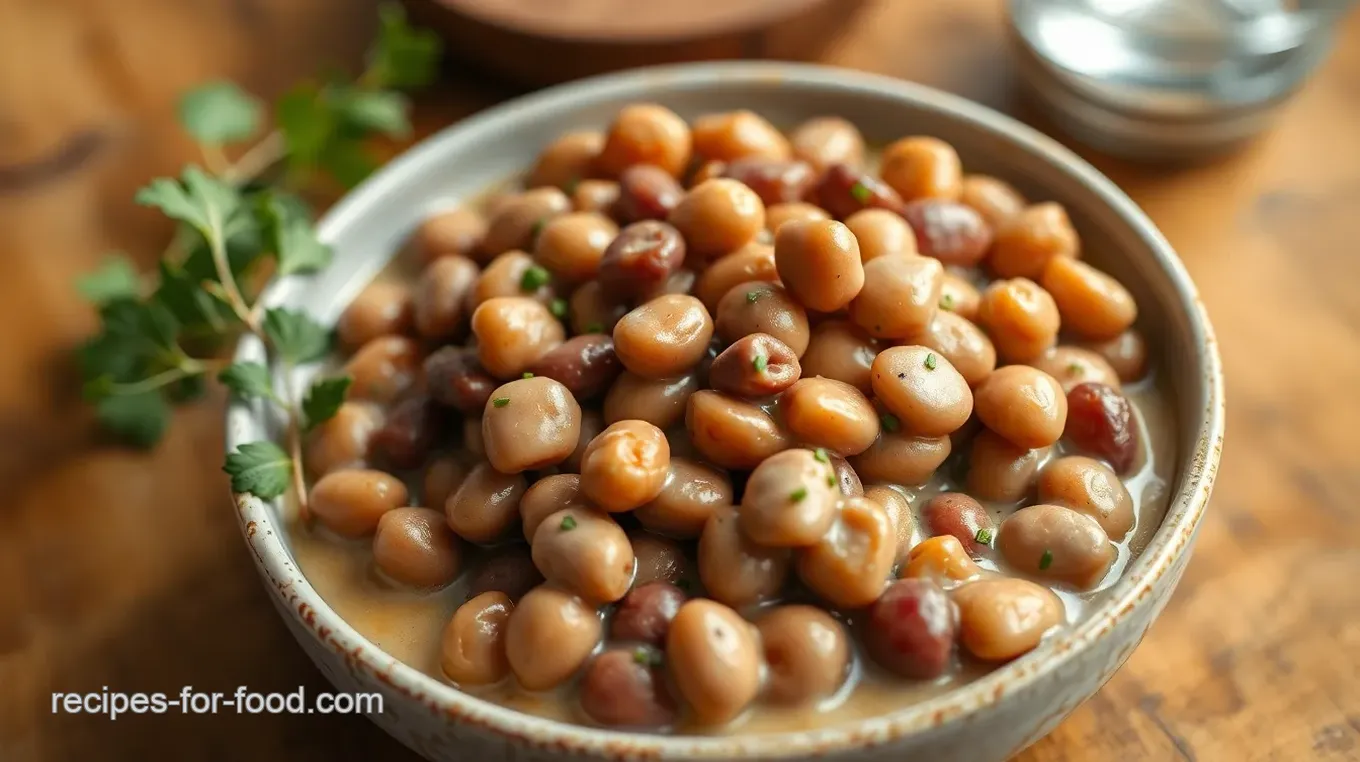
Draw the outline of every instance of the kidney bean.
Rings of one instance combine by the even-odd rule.
[[[657,581],[637,586],[624,597],[614,614],[610,630],[611,637],[618,640],[636,641],[650,645],[663,646],[672,621],[686,599],[685,593],[677,586],[667,582]]]
[[[374,451],[386,465],[399,469],[419,468],[433,447],[443,438],[447,422],[445,412],[429,397],[423,394],[416,394],[405,398],[395,404],[388,413],[383,424],[374,434],[372,444]]]
[[[1063,603],[1053,592],[1031,581],[1015,578],[980,579],[953,592],[953,599],[959,610],[959,637],[962,644],[972,655],[985,661],[997,662],[1010,660],[1034,649],[1048,631],[1064,622]]]
[[[874,177],[845,164],[833,164],[826,169],[812,191],[819,204],[836,218],[843,220],[861,210],[868,208],[883,208],[900,214],[903,206],[901,197],[891,187]]]
[[[661,652],[647,648],[607,650],[591,660],[583,675],[580,688],[581,709],[593,721],[608,727],[641,728],[660,728],[673,724],[677,714],[674,701],[669,694],[664,674],[659,665],[664,661]]]
[[[993,231],[976,211],[957,202],[935,199],[920,199],[906,204],[902,212],[915,234],[920,254],[938,259],[948,265],[973,266],[984,258],[992,242]]]
[[[767,334],[758,333],[747,335],[729,346],[715,358],[709,372],[709,385],[716,390],[747,398],[761,398],[781,392],[798,380],[801,370],[797,356],[786,344]]]
[[[619,197],[612,209],[612,216],[621,223],[627,224],[645,220],[665,220],[683,198],[684,190],[674,176],[661,168],[648,164],[630,166],[619,175]]]
[[[520,544],[499,546],[478,568],[470,580],[467,595],[470,600],[485,593],[495,591],[505,596],[508,600],[517,601],[526,593],[543,582],[543,576],[534,564],[527,546]]]
[[[435,351],[423,363],[427,392],[435,401],[464,413],[480,412],[499,383],[481,368],[475,349],[457,346],[447,346]]]
[[[732,161],[726,165],[724,176],[741,182],[756,192],[766,206],[784,203],[802,201],[818,177],[811,166],[802,161],[750,157]]]
[[[615,354],[612,337],[600,334],[589,334],[573,337],[549,352],[528,368],[533,375],[549,378],[559,382],[566,387],[577,400],[588,400],[596,397],[606,391],[624,369]]]
[[[956,608],[942,588],[937,583],[923,579],[904,579],[891,584],[873,606],[865,632],[865,645],[871,657],[879,664],[895,674],[912,679],[934,679],[948,671],[953,660],[956,626]]]
[[[614,299],[627,300],[634,299],[665,284],[673,272],[680,268],[685,259],[685,242],[677,229],[665,222],[650,219],[628,225],[613,240],[605,250],[599,268],[599,281],[606,295]]]
[[[984,507],[974,498],[964,493],[946,492],[933,497],[922,509],[922,518],[931,536],[950,535],[959,539],[968,555],[976,555],[989,546],[995,531],[993,519]]]
[[[1116,473],[1123,474],[1129,471],[1138,453],[1139,438],[1131,404],[1123,394],[1106,385],[1088,382],[1075,386],[1067,396],[1068,417],[1063,435],[1080,449],[1108,460]]]

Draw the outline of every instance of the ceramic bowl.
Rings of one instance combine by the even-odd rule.
[[[512,101],[447,128],[405,153],[335,206],[320,225],[322,236],[336,247],[334,266],[317,276],[281,282],[266,298],[305,309],[328,324],[397,250],[425,214],[524,170],[540,148],[566,129],[603,126],[620,107],[634,101],[659,101],[689,118],[707,111],[750,108],[785,126],[814,115],[839,114],[856,123],[871,141],[885,141],[907,134],[937,134],[955,145],[970,171],[990,173],[1012,181],[1031,197],[1064,203],[1081,232],[1088,259],[1129,286],[1141,305],[1139,326],[1150,338],[1178,418],[1177,443],[1181,455],[1165,520],[1143,553],[1082,621],[1050,638],[1033,652],[963,687],[883,716],[842,726],[765,735],[667,736],[612,732],[535,718],[468,696],[395,660],[355,631],[327,605],[296,567],[280,506],[237,495],[241,527],[271,598],[307,654],[340,691],[381,691],[385,711],[370,718],[395,737],[431,760],[557,760],[822,758],[860,762],[927,758],[933,762],[984,762],[1005,759],[1041,737],[1110,678],[1136,647],[1181,578],[1218,469],[1224,423],[1222,374],[1213,333],[1193,284],[1173,249],[1139,208],[1105,177],[1058,143],[1005,116],[959,98],[899,80],[835,69],[789,64],[745,62],[689,65],[631,71],[561,86]],[[227,449],[272,435],[274,423],[257,407],[236,403],[227,414]],[[239,359],[260,359],[260,344],[249,339],[239,348]]]

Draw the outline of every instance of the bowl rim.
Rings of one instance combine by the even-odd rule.
[[[517,744],[609,758],[671,756],[699,759],[794,757],[879,745],[963,720],[1021,690],[1100,641],[1137,608],[1153,604],[1153,589],[1189,550],[1217,475],[1224,430],[1223,374],[1214,333],[1195,286],[1172,247],[1144,212],[1108,178],[1063,145],[1014,119],[961,97],[887,76],[812,64],[741,61],[682,64],[629,70],[563,84],[511,100],[454,123],[407,150],[337,203],[320,221],[318,232],[325,241],[401,181],[404,175],[437,154],[439,145],[457,135],[570,109],[577,98],[646,97],[644,93],[700,87],[712,83],[776,83],[908,101],[962,121],[1040,157],[1077,180],[1135,231],[1173,287],[1180,308],[1185,309],[1194,369],[1205,405],[1190,450],[1179,457],[1183,478],[1148,546],[1085,619],[1045,641],[1040,648],[970,683],[884,715],[817,729],[764,734],[712,736],[634,734],[570,724],[530,715],[469,695],[393,658],[351,627],[326,603],[293,562],[269,506],[251,494],[235,495],[241,529],[272,594],[319,646],[337,652],[352,669],[357,668],[449,720],[472,725]],[[260,427],[258,408],[233,400],[227,411],[226,450],[258,438],[248,429]],[[237,347],[236,359],[258,359],[259,343],[249,336]],[[286,290],[264,296],[272,304]]]

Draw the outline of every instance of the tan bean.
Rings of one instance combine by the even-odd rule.
[[[950,312],[966,320],[975,322],[981,302],[981,293],[970,281],[955,273],[946,271],[942,279],[941,292],[939,307],[942,312]]]
[[[772,245],[753,241],[740,249],[714,262],[702,272],[695,285],[694,294],[703,302],[710,313],[716,315],[719,302],[734,286],[751,281],[778,281],[778,275]]]
[[[730,112],[701,115],[695,120],[692,129],[693,153],[703,159],[729,162],[748,157],[756,157],[770,159],[787,159],[791,154],[790,142],[765,118],[749,110],[743,109]]]
[[[958,201],[976,210],[994,231],[1024,211],[1027,202],[1022,194],[1008,183],[997,178],[985,175],[967,175],[963,178]]]
[[[546,691],[567,681],[584,665],[601,640],[603,627],[596,612],[570,593],[542,584],[526,594],[510,614],[505,630],[504,642],[508,664],[521,686],[528,691]]]
[[[864,273],[858,244],[853,234],[844,224],[831,220],[815,220],[784,224],[775,236],[775,252],[777,271],[786,288],[805,306],[823,312],[833,312],[847,306],[864,285]]]
[[[850,459],[851,464],[862,479],[871,482],[886,482],[907,485],[924,485],[949,455],[951,448],[950,437],[917,437],[903,433],[899,430],[889,431],[886,426],[877,441],[866,451]]]
[[[958,199],[962,185],[962,169],[958,153],[947,143],[931,136],[913,136],[900,139],[885,148],[881,159],[880,174],[884,182],[893,188],[906,202],[921,198]]]
[[[573,208],[579,212],[591,212],[603,214],[609,214],[611,210],[618,201],[621,192],[619,183],[611,180],[602,180],[589,179],[578,182],[570,193]]]
[[[485,451],[482,434],[480,417],[469,417],[464,419],[462,426],[462,439],[464,450],[471,456],[478,458],[485,458]]]
[[[562,282],[577,283],[594,278],[598,273],[605,250],[620,230],[613,221],[599,213],[585,212],[572,212],[554,217],[541,227],[534,244],[534,259]]]
[[[374,563],[385,576],[399,584],[419,589],[433,589],[447,586],[458,576],[461,566],[461,556],[456,537],[449,528],[442,512],[425,508],[403,507],[384,512],[378,522],[372,548]]]
[[[366,400],[385,405],[392,403],[415,386],[419,377],[423,358],[419,346],[415,341],[403,336],[388,335],[375,338],[358,350],[346,364],[344,372],[353,380],[346,395],[351,399]]]
[[[969,556],[966,550],[957,537],[947,534],[928,538],[911,549],[899,577],[930,579],[942,584],[965,582],[979,577],[983,571]]]
[[[455,337],[463,327],[468,314],[467,305],[480,273],[475,263],[466,257],[446,254],[426,267],[416,287],[413,298],[415,327],[423,337],[436,339]]]
[[[867,394],[871,392],[871,366],[879,350],[878,341],[867,336],[852,323],[842,320],[828,320],[818,324],[812,331],[807,349],[800,359],[802,375],[806,377],[821,376],[849,384]]]
[[[725,468],[752,469],[768,457],[793,445],[791,437],[759,406],[712,391],[703,390],[695,393],[689,399],[686,416],[686,427],[695,446],[710,462]]]
[[[697,721],[706,725],[719,725],[734,719],[754,700],[760,688],[761,657],[760,648],[749,625],[734,610],[713,601],[694,599],[685,603],[676,615],[667,637],[666,654],[672,677],[679,691],[691,708]]]
[[[605,294],[602,285],[599,281],[591,281],[578,286],[569,299],[569,320],[573,334],[600,334],[611,335],[618,321],[629,311],[627,305]]]
[[[863,164],[865,149],[864,141],[857,127],[846,119],[834,116],[814,117],[795,129],[790,137],[793,155],[797,158],[807,162],[820,172],[834,164],[845,164],[853,167]]]
[[[810,203],[794,201],[774,204],[766,208],[766,230],[775,234],[783,224],[791,221],[808,222],[829,220],[830,216],[826,211],[815,205]]]
[[[697,557],[699,574],[708,595],[735,608],[768,600],[778,595],[787,578],[791,555],[788,549],[763,547],[749,540],[740,530],[737,511],[731,506],[723,505],[714,508],[699,538]]]
[[[596,162],[596,169],[608,177],[616,177],[625,169],[636,164],[649,164],[656,165],[675,177],[679,177],[688,164],[691,156],[692,140],[689,126],[675,113],[660,105],[643,103],[629,105],[620,110],[606,135],[606,142]]]
[[[308,435],[304,456],[308,473],[316,478],[337,470],[351,468],[363,468],[367,463],[370,451],[370,444],[375,433],[381,428],[383,420],[381,409],[370,403],[348,401],[341,404],[335,415],[318,426]]]
[[[405,284],[381,280],[368,284],[341,314],[336,327],[337,335],[342,345],[351,349],[355,349],[383,336],[410,334],[413,328],[414,313],[411,288]]]
[[[1021,509],[1002,522],[995,546],[1011,567],[1024,574],[1067,583],[1080,590],[1091,589],[1103,579],[1116,557],[1116,551],[1098,522],[1089,516],[1063,506],[1040,504]]]
[[[800,357],[808,346],[810,333],[807,315],[803,308],[780,283],[752,281],[739,284],[731,288],[719,302],[715,318],[716,333],[727,343],[732,343],[749,334],[762,333],[770,335],[784,343]]]
[[[482,255],[484,259],[489,259],[509,250],[530,250],[538,232],[551,218],[571,212],[571,202],[561,190],[551,187],[540,187],[513,196],[500,206],[489,218],[488,228],[482,242]]]
[[[730,479],[726,473],[702,463],[673,456],[670,461],[670,473],[661,491],[654,500],[636,509],[634,515],[648,529],[681,538],[697,538],[702,532],[706,523],[717,507],[732,504],[734,492]]]
[[[1046,633],[1064,622],[1063,603],[1050,590],[1027,580],[1012,578],[991,578],[973,582],[954,591],[952,597],[959,610],[960,641],[973,656],[986,661],[1002,662],[1021,656],[1037,647]]]
[[[864,492],[864,486],[857,473],[845,458],[828,452],[828,457],[836,478],[838,488],[842,496],[862,496]]]
[[[856,212],[845,220],[845,224],[858,242],[861,259],[865,263],[883,256],[915,256],[919,254],[915,235],[909,224],[898,214],[886,209],[871,208]]]
[[[841,495],[829,460],[805,449],[791,449],[772,455],[757,466],[748,479],[738,515],[741,528],[745,535],[758,544],[769,547],[806,547],[818,542],[834,520]]]
[[[431,459],[425,467],[422,482],[422,504],[430,506],[442,507],[446,501],[459,487],[471,468],[463,456],[454,454],[443,454]]]
[[[757,623],[768,671],[764,697],[778,704],[800,704],[813,702],[834,694],[844,682],[849,664],[850,649],[845,627],[823,610],[807,605],[779,606],[761,616]]]
[[[968,471],[966,484],[968,492],[979,499],[1000,502],[1016,502],[1028,495],[1035,483],[1039,464],[1048,456],[1049,448],[1032,449],[1018,446],[993,431],[984,430],[977,434],[972,443],[968,461]]]
[[[444,256],[459,256],[477,260],[483,238],[487,229],[487,221],[478,210],[460,206],[433,214],[422,222],[413,237],[413,244],[422,262],[429,264]]]
[[[872,365],[871,382],[875,396],[901,423],[905,431],[926,437],[947,435],[960,428],[973,412],[973,396],[966,380],[942,354],[922,346],[898,346],[880,352]]]
[[[533,562],[550,584],[575,594],[591,603],[609,603],[621,599],[632,584],[635,566],[634,552],[627,536],[614,520],[606,514],[584,507],[565,507],[544,518],[535,530],[531,543]]]
[[[677,541],[646,531],[634,531],[628,534],[637,560],[637,568],[633,581],[633,590],[652,583],[662,583],[670,586],[690,584],[694,572],[686,552]]]
[[[989,334],[1000,357],[1008,362],[1028,362],[1038,357],[1055,345],[1060,324],[1060,320],[1056,305],[1051,296],[1035,283],[1022,277],[1007,281],[995,281],[983,291],[976,323]]]
[[[489,374],[502,379],[509,379],[519,376],[548,352],[565,341],[564,328],[541,303],[525,297],[498,297],[486,301],[475,310],[472,317],[472,330],[477,339],[479,361]]]
[[[979,419],[990,429],[1019,447],[1031,449],[1045,447],[1054,443],[1061,437],[1067,416],[1067,400],[1060,384],[1051,376],[1029,366],[1016,365],[999,368],[978,386],[975,396],[975,407]]]
[[[864,497],[881,506],[885,511],[893,527],[896,543],[894,558],[894,564],[900,564],[905,561],[911,549],[915,526],[915,522],[908,497],[900,490],[888,485],[881,484],[868,486],[864,491]]]
[[[527,487],[525,476],[519,474],[509,475],[498,472],[489,463],[483,462],[474,467],[460,486],[447,501],[444,507],[449,526],[462,538],[476,543],[490,543],[503,537],[519,518],[519,505]]]
[[[925,257],[890,256],[870,260],[864,267],[864,286],[849,306],[849,315],[856,324],[871,336],[882,338],[904,339],[917,334],[927,327],[939,309],[940,292],[943,276],[943,268],[938,260]]]
[[[896,532],[886,512],[879,504],[862,497],[849,497],[842,501],[834,522],[816,544],[800,551],[797,562],[799,576],[809,588],[834,606],[850,609],[866,606],[876,600],[887,584],[896,553]]]
[[[669,379],[647,379],[625,371],[614,383],[606,395],[603,406],[604,420],[608,425],[627,420],[638,420],[647,422],[663,430],[667,429],[683,420],[689,398],[699,387],[698,375],[692,372]]]
[[[582,457],[590,441],[604,429],[606,425],[603,415],[599,410],[592,408],[583,409],[577,447],[573,451],[571,455],[559,465],[558,469],[565,472],[579,474]]]
[[[754,239],[765,226],[765,208],[759,196],[747,186],[735,180],[723,178],[716,178],[702,183],[691,189],[669,215],[668,220],[685,238],[687,249],[697,262],[709,261],[736,251]]]
[[[659,428],[642,421],[626,420],[610,425],[593,440],[583,455],[581,473],[581,491],[596,505],[607,511],[616,512],[629,511],[656,498],[664,486],[669,470],[670,448],[667,440]]]
[[[384,513],[407,504],[408,492],[404,484],[397,478],[380,471],[355,469],[334,471],[323,476],[312,486],[309,496],[309,505],[312,515],[328,529],[344,537],[361,537],[372,534],[376,529]]]
[[[1116,390],[1121,389],[1120,378],[1108,361],[1101,355],[1094,351],[1076,346],[1061,345],[1047,351],[1029,364],[1055,378],[1061,385],[1065,394],[1080,384],[1090,382],[1100,383]]]
[[[1117,337],[1132,325],[1137,316],[1137,306],[1132,296],[1124,286],[1110,276],[1078,260],[1059,256],[1049,261],[1042,274],[1041,283],[1056,303],[1063,327],[1089,338],[1098,340]]]
[[[549,516],[568,507],[580,507],[588,505],[588,501],[581,495],[579,485],[580,479],[578,474],[572,473],[547,476],[530,485],[520,501],[519,508],[523,533],[526,540],[532,542],[539,525]]]
[[[1126,487],[1113,470],[1099,461],[1084,456],[1067,456],[1055,460],[1045,466],[1039,476],[1037,484],[1039,500],[1044,503],[1064,505],[1096,520],[1112,541],[1123,540],[1135,523],[1134,502]]]
[[[576,449],[580,433],[581,409],[569,390],[562,384],[550,378],[537,376],[509,382],[495,390],[485,407],[482,419],[482,437],[487,459],[499,472],[511,474],[540,469],[562,462]]]
[[[594,163],[604,144],[604,135],[596,131],[575,131],[563,134],[545,147],[538,157],[524,184],[529,188],[551,186],[566,190],[583,179],[591,175]]]
[[[871,447],[880,432],[880,419],[872,404],[864,394],[849,384],[828,378],[804,378],[792,385],[780,398],[779,409],[786,427],[795,438],[807,444],[824,448],[844,456],[856,455]]]
[[[654,299],[625,314],[613,330],[615,350],[624,367],[635,374],[652,379],[670,378],[682,374],[697,365],[707,351],[714,329],[712,318],[699,300],[689,295],[671,294]]]
[[[1057,203],[1047,202],[1031,206],[1013,217],[995,233],[995,240],[988,256],[991,269],[999,278],[1022,278],[1036,279],[1040,277],[1049,261],[1056,257],[1078,257],[1080,250],[1080,242],[1064,208]]]
[[[505,647],[507,624],[515,605],[504,592],[490,591],[476,596],[459,607],[444,629],[441,640],[441,666],[445,677],[459,685],[487,685],[499,682],[510,672]]]
[[[996,350],[990,339],[974,324],[954,313],[941,310],[924,332],[910,339],[913,343],[936,352],[954,367],[969,387],[976,387],[995,369],[997,361]]]
[[[1116,372],[1120,381],[1130,384],[1140,379],[1146,374],[1148,366],[1148,352],[1146,340],[1137,329],[1131,328],[1113,339],[1101,342],[1085,342],[1081,346],[1102,356]]]
[[[550,303],[557,293],[549,279],[541,277],[547,273],[525,251],[511,250],[500,254],[488,262],[478,278],[469,297],[468,309],[473,310],[484,302],[497,297],[516,297],[527,296],[545,304]]]

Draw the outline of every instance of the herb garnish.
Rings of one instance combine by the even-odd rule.
[[[800,502],[807,497],[808,491],[806,487],[802,487],[800,486],[789,494],[790,501],[795,503]]]
[[[1038,567],[1040,571],[1047,570],[1051,565],[1053,561],[1053,555],[1051,551],[1046,549],[1042,555]]]
[[[935,353],[928,353],[924,360],[924,365],[927,370],[932,370],[936,369],[938,363]]]
[[[563,518],[559,526],[560,531],[571,531],[577,527],[577,521],[573,516],[569,515]]]

